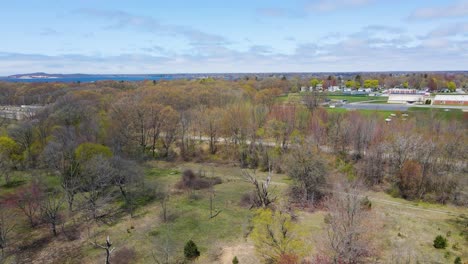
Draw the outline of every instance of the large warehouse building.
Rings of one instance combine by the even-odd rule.
[[[436,95],[434,99],[433,100],[433,105],[457,105],[468,106],[468,95]]]

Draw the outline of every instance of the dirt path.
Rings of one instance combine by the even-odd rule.
[[[224,247],[222,253],[220,257],[220,263],[223,264],[231,264],[234,257],[237,256],[239,263],[247,264],[251,264],[258,263],[258,259],[255,256],[255,250],[254,246],[249,243],[243,243],[235,245]]]

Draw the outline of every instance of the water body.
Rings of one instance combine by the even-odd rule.
[[[27,79],[15,78],[0,77],[0,81],[13,82],[36,83],[42,83],[63,82],[68,83],[77,82],[86,83],[100,81],[109,81],[107,80],[116,81],[131,81],[160,80],[166,80],[183,79],[188,77],[185,75],[93,75],[91,76],[63,77],[64,78],[31,78]]]
[[[363,103],[361,104],[347,104],[342,106],[342,108],[353,110],[357,109],[360,110],[376,110],[395,111],[407,111],[410,106],[411,108],[411,105],[387,104],[367,104]]]

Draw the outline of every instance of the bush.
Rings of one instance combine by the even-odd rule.
[[[438,235],[434,240],[433,245],[435,248],[440,249],[445,249],[447,246],[447,239],[444,237],[440,235]]]
[[[200,252],[199,252],[196,244],[191,240],[189,240],[186,244],[184,248],[184,254],[185,258],[190,259],[194,259],[200,256]]]
[[[363,198],[360,203],[361,203],[361,208],[365,210],[370,210],[372,207],[372,203],[369,199],[367,195],[366,197]]]
[[[217,177],[208,178],[206,177],[202,177],[199,172],[199,174],[195,174],[192,170],[185,170],[182,175],[182,179],[176,185],[177,188],[182,189],[188,189],[197,190],[206,189],[214,185],[221,184],[222,182],[221,178]]]
[[[462,262],[460,257],[458,257],[454,260],[454,264],[462,264]]]
[[[299,257],[293,254],[291,254],[283,253],[283,255],[282,253],[277,261],[278,264],[294,264],[299,263]]]
[[[239,262],[237,256],[235,256],[232,261],[232,264],[239,264]]]

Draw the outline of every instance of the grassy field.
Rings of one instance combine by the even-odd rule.
[[[354,111],[358,112],[364,115],[365,116],[371,116],[376,115],[382,118],[386,118],[390,116],[392,114],[397,114],[398,116],[403,113],[401,113],[398,111],[378,110],[370,110],[364,109],[350,110],[343,108],[333,108],[325,107],[326,111],[330,113],[344,113]]]
[[[105,252],[89,243],[90,238],[102,243],[108,234],[118,255],[125,247],[136,251],[136,263],[155,263],[154,256],[161,257],[161,252],[168,251],[171,256],[183,256],[183,246],[187,240],[192,239],[198,246],[202,256],[195,263],[231,263],[233,257],[238,256],[240,263],[252,264],[260,262],[248,235],[250,231],[253,211],[240,205],[241,197],[253,187],[243,179],[241,168],[225,165],[187,163],[150,162],[146,164],[146,187],[158,190],[166,189],[170,191],[168,206],[169,221],[164,223],[161,216],[162,212],[160,201],[156,200],[138,209],[134,218],[124,215],[107,224],[97,223],[90,228],[82,230],[80,240],[65,243],[63,237],[53,239],[44,247],[30,257],[37,263],[102,263]],[[468,228],[468,219],[461,223],[462,215],[468,216],[468,210],[464,208],[406,201],[402,199],[392,197],[382,192],[368,192],[376,218],[375,224],[379,227],[378,241],[381,263],[393,263],[397,260],[412,258],[410,263],[453,263],[454,257],[459,256],[466,261],[468,257]],[[326,236],[324,217],[327,212],[319,211],[311,213],[298,210],[296,224],[300,226],[300,233],[310,253],[315,252]],[[210,219],[210,190],[188,191],[177,190],[174,186],[181,178],[181,172],[191,168],[194,172],[203,171],[207,177],[220,177],[223,182],[215,187],[214,207],[216,211],[221,211],[217,217]],[[279,197],[278,204],[284,197],[290,179],[282,174],[273,174],[274,194]],[[440,234],[448,238],[449,246],[445,249],[435,249],[432,245],[435,236]],[[48,227],[33,230],[23,229],[24,235],[37,239],[49,233]],[[56,185],[56,177],[44,176],[50,185]],[[73,252],[67,259],[60,258],[60,253]],[[257,177],[266,178],[266,173],[256,172]],[[6,189],[0,188],[4,194]]]
[[[326,111],[330,113],[345,113],[351,111],[356,111],[366,116],[378,115],[382,118],[386,118],[393,114],[399,116],[404,113],[408,114],[410,118],[414,118],[418,119],[423,120],[427,119],[427,117],[431,117],[432,119],[447,120],[468,120],[468,113],[464,112],[459,109],[449,109],[449,111],[440,108],[420,107],[411,107],[406,111],[400,111],[378,110],[366,110],[364,109],[350,110],[343,108],[333,108],[325,107]]]
[[[132,219],[128,217],[112,227],[102,226],[96,230],[101,234],[108,234],[114,239],[116,247],[121,246],[138,249],[138,258],[141,263],[154,263],[152,252],[157,255],[165,244],[170,244],[171,255],[183,256],[183,245],[190,239],[196,242],[202,254],[196,263],[217,263],[222,256],[224,251],[236,249],[241,251],[235,251],[242,263],[257,263],[253,249],[247,237],[250,229],[250,222],[253,212],[240,204],[242,195],[251,189],[251,185],[243,179],[241,169],[234,167],[189,163],[175,164],[163,162],[151,162],[147,171],[147,184],[158,188],[169,189],[171,193],[168,204],[169,223],[163,223],[161,216],[161,205],[158,201],[140,209],[137,216]],[[224,183],[215,186],[214,209],[221,212],[214,218],[210,219],[210,194],[209,190],[180,191],[173,187],[181,179],[181,173],[185,169],[191,169],[195,172],[204,171],[207,177],[220,177]],[[91,256],[84,261],[94,262],[97,256],[102,255],[103,252],[92,247],[86,247],[83,255]],[[275,187],[278,197],[283,192],[285,184],[279,184]],[[284,182],[285,175],[275,175],[275,181]],[[265,173],[256,172],[258,177],[266,177]]]
[[[363,95],[354,95],[332,94],[328,94],[324,93],[320,95],[322,95],[326,98],[330,99],[331,100],[348,100],[346,101],[350,103],[357,102],[368,102],[366,101],[374,102],[372,101],[379,102],[386,102],[388,98],[386,97],[378,97]],[[280,102],[290,103],[299,102],[304,94],[306,93],[291,93],[277,97],[277,101]]]
[[[209,219],[209,192],[205,190],[187,193],[174,190],[169,201],[169,213],[172,219],[169,223],[161,223],[161,205],[156,202],[141,209],[135,219],[126,218],[112,227],[102,226],[100,231],[113,237],[116,247],[126,246],[138,249],[139,262],[152,263],[151,252],[155,252],[165,242],[170,242],[172,254],[181,256],[183,245],[188,239],[194,239],[203,255],[196,263],[229,263],[233,256],[237,256],[242,263],[258,263],[252,243],[247,236],[250,228],[249,220],[252,216],[252,211],[239,205],[242,195],[252,187],[242,179],[240,168],[205,164],[183,163],[175,165],[162,162],[151,162],[146,178],[150,182],[173,186],[180,178],[180,172],[189,168],[195,171],[204,170],[207,176],[215,176],[223,178],[223,183],[215,187],[215,207],[222,212],[214,219]],[[432,204],[410,202],[378,192],[368,192],[382,229],[378,238],[382,253],[381,257],[384,264],[403,257],[412,259],[411,263],[441,263],[452,262],[456,255],[468,260],[468,242],[461,234],[464,227],[455,223],[462,213],[468,215],[467,209]],[[313,253],[317,248],[317,237],[324,235],[324,220],[325,212],[308,213],[299,211],[297,224],[301,226],[301,233],[305,234],[304,239]],[[444,250],[433,249],[432,242],[437,234],[448,236],[449,247]],[[285,175],[277,174],[274,179],[277,194],[281,196],[287,186],[288,179]],[[91,256],[88,261],[92,262],[104,253],[89,246],[83,254]],[[265,173],[258,173],[258,177],[264,177]]]
[[[386,102],[388,98],[388,97],[369,96],[365,95],[326,95],[326,99],[327,98],[331,100],[347,100],[348,103],[359,102],[374,102],[372,101],[379,102]]]
[[[441,108],[421,107],[410,107],[407,112],[418,117],[419,116],[429,115],[430,116],[434,119],[451,120],[468,120],[468,112],[463,112],[462,110],[458,109],[447,109]]]

